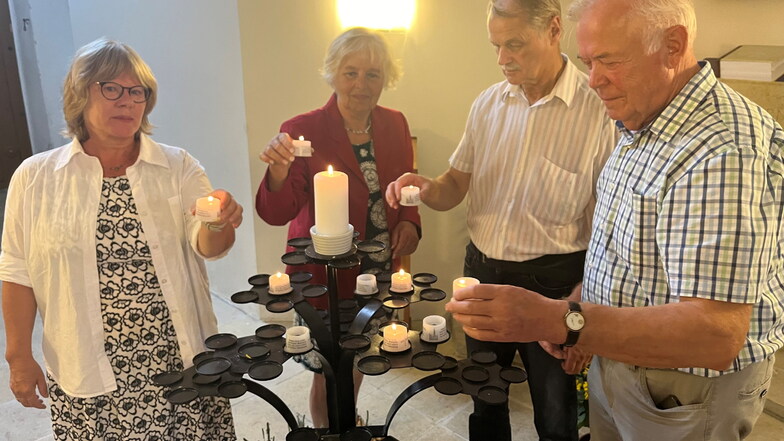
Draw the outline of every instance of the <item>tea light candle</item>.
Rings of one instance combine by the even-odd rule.
[[[310,339],[310,331],[308,327],[304,326],[294,326],[287,329],[286,333],[284,350],[289,353],[303,353],[312,349],[313,345]]]
[[[221,203],[220,199],[210,196],[197,199],[196,204],[195,217],[202,222],[214,222],[218,220],[221,209],[220,207]]]
[[[334,171],[330,164],[327,171],[320,172],[314,175],[315,226],[316,232],[321,235],[340,235],[347,232],[349,223],[348,216],[349,211],[348,204],[348,179],[346,174],[338,171]]]
[[[290,284],[290,279],[289,275],[284,273],[279,272],[269,277],[269,293],[275,295],[279,295],[286,294],[292,291],[292,288]]]
[[[375,294],[378,290],[376,276],[373,274],[359,274],[356,279],[356,286],[355,293],[363,295]]]
[[[476,285],[480,283],[478,279],[471,277],[461,277],[454,280],[452,289],[453,295],[456,290]]]
[[[299,140],[291,140],[294,147],[294,155],[297,157],[312,157],[311,150],[311,141],[304,140],[304,136],[299,136]]]
[[[389,352],[399,352],[404,351],[410,348],[410,343],[408,339],[408,328],[404,325],[394,323],[383,328],[383,340],[382,349]]]
[[[405,206],[416,206],[420,204],[420,188],[415,186],[411,185],[401,189],[400,205]]]
[[[402,269],[397,273],[393,273],[391,276],[391,290],[398,292],[407,292],[413,290],[412,281],[412,276],[408,273]]]
[[[449,337],[446,326],[446,321],[444,317],[437,315],[431,315],[424,318],[423,321],[422,339],[429,342],[441,342],[445,340]]]

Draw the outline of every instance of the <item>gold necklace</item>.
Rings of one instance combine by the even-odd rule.
[[[369,120],[367,127],[363,130],[358,130],[347,127],[345,127],[346,131],[350,133],[359,135],[360,134],[368,134],[370,131],[372,124],[371,120],[370,122]]]

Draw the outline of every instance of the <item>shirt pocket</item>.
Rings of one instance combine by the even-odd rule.
[[[585,207],[593,192],[583,175],[565,169],[554,163],[546,157],[540,157],[534,170],[538,171],[527,187],[527,210],[541,223],[547,225],[564,226],[575,222],[583,216]]]
[[[638,283],[645,293],[650,294],[656,290],[660,292],[667,292],[666,283],[666,278],[663,267],[660,263],[660,256],[656,238],[656,229],[658,218],[658,195],[644,195],[632,191],[631,198],[632,206],[631,217],[632,234],[631,238],[628,257],[631,269]],[[657,288],[657,284],[662,285]]]

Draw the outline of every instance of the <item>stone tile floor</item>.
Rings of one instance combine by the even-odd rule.
[[[467,440],[467,419],[472,407],[470,399],[466,395],[448,396],[441,395],[431,389],[418,394],[406,403],[396,416],[389,432],[402,441],[456,441]],[[41,441],[52,440],[48,410],[25,409],[16,402],[7,387],[8,367],[4,360],[0,364],[0,440],[17,441]],[[357,407],[361,416],[365,417],[369,412],[369,424],[382,424],[393,400],[403,389],[428,373],[412,369],[399,369],[380,376],[366,378],[362,387]],[[283,441],[287,432],[286,424],[270,405],[249,393],[232,401],[238,439],[250,441],[267,441],[262,434],[269,426],[270,432],[276,441]],[[281,377],[263,384],[283,399],[296,415],[307,415],[307,397],[312,375],[293,362],[287,362]],[[241,336],[249,335],[262,323],[256,316],[257,311],[254,306],[233,304],[219,297],[213,297],[221,331]],[[526,383],[512,386],[510,402],[514,441],[537,440],[532,421],[532,412]],[[753,441],[784,440],[784,421],[763,413],[749,439]],[[784,404],[784,364],[780,360],[773,388],[768,396]],[[40,342],[40,325],[35,329],[34,342]],[[0,351],[5,352],[5,338],[1,339]],[[40,361],[40,349],[36,343],[35,352]]]

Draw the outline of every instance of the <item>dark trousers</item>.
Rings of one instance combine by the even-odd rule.
[[[577,409],[575,376],[565,374],[560,361],[546,353],[537,342],[527,343],[504,343],[480,341],[465,335],[468,355],[477,350],[491,350],[497,354],[497,362],[503,366],[510,366],[518,350],[528,375],[528,381],[534,413],[534,422],[540,440],[577,441]],[[574,286],[582,280],[585,252],[562,255],[549,255],[525,262],[506,262],[489,259],[475,247],[472,242],[466,248],[464,275],[477,278],[483,283],[514,285],[528,289],[550,298],[562,298],[569,295]],[[469,435],[471,441],[511,441],[511,431],[508,405],[488,405],[474,398],[474,410],[469,419]]]

